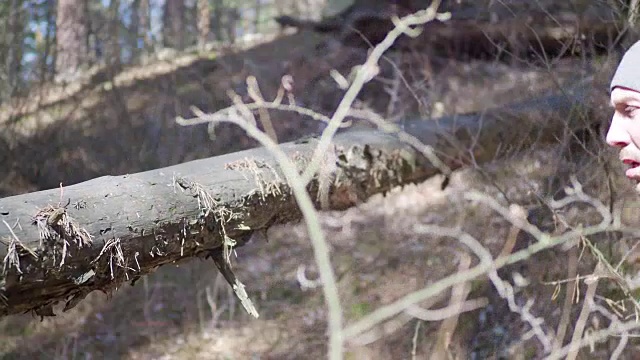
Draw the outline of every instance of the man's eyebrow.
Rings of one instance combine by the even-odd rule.
[[[611,106],[615,107],[616,105],[632,103],[636,103],[640,104],[640,96],[635,97],[637,96],[628,95],[624,94],[626,95],[621,95],[617,97],[611,98],[610,102]]]

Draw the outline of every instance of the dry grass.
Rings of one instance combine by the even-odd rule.
[[[317,275],[305,228],[301,224],[272,228],[268,233],[268,244],[258,237],[238,251],[237,273],[245,281],[261,315],[260,320],[251,320],[222,288],[211,265],[204,262],[191,262],[177,268],[163,268],[134,287],[119,289],[110,301],[100,294],[92,294],[73,311],[41,323],[24,316],[4,320],[2,353],[12,358],[71,358],[87,352],[97,357],[118,357],[131,359],[248,358],[259,354],[260,358],[291,359],[306,357],[319,358],[325,350],[325,314],[320,289],[302,289],[299,280],[299,266],[306,266],[306,278],[315,279]],[[464,204],[463,193],[471,189],[488,191],[498,198],[500,193],[474,170],[464,170],[455,173],[447,189],[441,191],[439,179],[395,190],[387,196],[376,196],[360,206],[343,212],[329,212],[321,214],[321,221],[330,243],[347,321],[357,320],[379,306],[388,304],[457,270],[464,249],[454,240],[418,234],[412,229],[415,223],[461,226],[479,239],[494,255],[500,253],[509,234],[508,222],[480,208]],[[474,353],[481,357],[510,351],[535,351],[534,341],[522,341],[526,326],[504,307],[504,302],[493,294],[485,279],[471,282],[469,299],[485,296],[490,300],[488,306],[461,316],[448,348],[460,359]],[[414,350],[417,358],[428,358],[439,323],[422,323],[416,343],[412,342],[416,321],[410,316],[402,315],[364,335],[348,346],[349,359],[368,359],[407,358]],[[557,324],[562,297],[553,299],[554,288],[543,281],[567,278],[562,256],[554,256],[560,249],[542,253],[502,274],[518,274],[530,284],[519,288],[515,299],[536,299],[532,311],[550,326]],[[540,151],[508,163],[496,164],[495,171],[500,171],[499,181],[504,187],[521,186],[521,177],[528,177],[530,186],[542,186],[547,178],[559,169],[546,162],[549,152]],[[449,301],[446,294],[422,307],[444,308]],[[532,195],[517,199],[520,204],[534,204]],[[581,269],[593,262],[593,258],[583,254]],[[524,246],[520,239],[515,247]]]

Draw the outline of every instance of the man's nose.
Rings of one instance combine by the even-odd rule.
[[[630,136],[626,128],[624,120],[614,114],[612,119],[611,124],[606,137],[606,141],[610,146],[622,148],[630,144],[631,140]]]

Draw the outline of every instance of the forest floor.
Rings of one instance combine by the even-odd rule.
[[[249,148],[257,145],[232,126],[220,126],[211,140],[205,126],[181,127],[174,120],[176,116],[190,117],[189,105],[210,112],[230,105],[226,90],[234,90],[246,99],[245,77],[255,75],[267,100],[274,97],[283,75],[293,76],[296,103],[329,115],[343,95],[329,73],[332,68],[345,75],[366,58],[366,50],[342,47],[307,33],[291,34],[236,52],[192,57],[180,64],[165,61],[124,70],[112,80],[95,79],[69,92],[69,96],[44,102],[36,108],[16,107],[10,115],[1,111],[4,135],[0,139],[0,166],[5,175],[0,181],[0,197],[80,182],[99,176],[132,173]],[[110,297],[94,292],[71,311],[41,321],[28,314],[0,319],[0,358],[18,359],[316,359],[326,351],[326,314],[321,289],[299,280],[317,278],[310,242],[303,223],[270,228],[266,239],[258,236],[238,251],[234,266],[261,314],[258,320],[246,316],[211,262],[197,260],[161,268],[132,287],[126,285]],[[607,169],[616,168],[616,155],[600,146],[596,156],[571,156],[561,142],[556,147],[534,148],[526,154],[479,168],[458,170],[443,191],[437,178],[374,197],[363,204],[343,212],[321,212],[321,221],[331,246],[345,317],[348,323],[462,268],[469,256],[456,239],[416,232],[416,223],[463,229],[473,235],[495,256],[501,252],[513,229],[507,220],[463,198],[466,191],[478,189],[497,199],[506,197],[528,209],[536,206],[539,198],[559,191],[570,174],[576,174],[590,195],[607,200]],[[422,53],[389,54],[381,63],[381,74],[363,89],[358,106],[368,107],[388,119],[424,118],[478,111],[534,97],[594,72],[603,62],[574,59],[559,60],[548,68],[511,63],[433,59]],[[484,304],[478,309],[462,314],[449,341],[449,354],[453,359],[536,358],[541,344],[530,336],[528,324],[510,310],[485,277],[471,282],[468,297]],[[439,333],[448,331],[441,321],[424,322],[404,314],[347,344],[348,359],[430,359]],[[562,314],[566,288],[548,284],[566,279],[568,251],[556,248],[501,270],[504,280],[527,279],[516,291],[517,302],[533,301],[531,312],[545,321],[544,329],[555,329]],[[322,123],[275,111],[271,116],[281,143],[323,130]],[[600,239],[613,263],[629,241]],[[587,358],[608,358],[616,339],[584,353]],[[596,260],[587,251],[580,257],[579,274],[591,272]],[[632,187],[617,175],[613,179],[617,196],[624,197]],[[445,292],[427,305],[446,307],[450,293]],[[538,214],[531,221],[549,227],[553,216]],[[615,284],[602,284],[604,296],[615,297]],[[568,308],[572,319],[578,317],[580,302]],[[518,235],[516,249],[533,241]],[[585,210],[579,222],[592,221]],[[630,341],[629,354],[638,345]]]

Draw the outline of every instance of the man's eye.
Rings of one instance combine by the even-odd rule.
[[[635,106],[628,106],[626,107],[625,108],[625,113],[626,113],[628,117],[634,117],[640,114],[638,112],[639,108]]]

